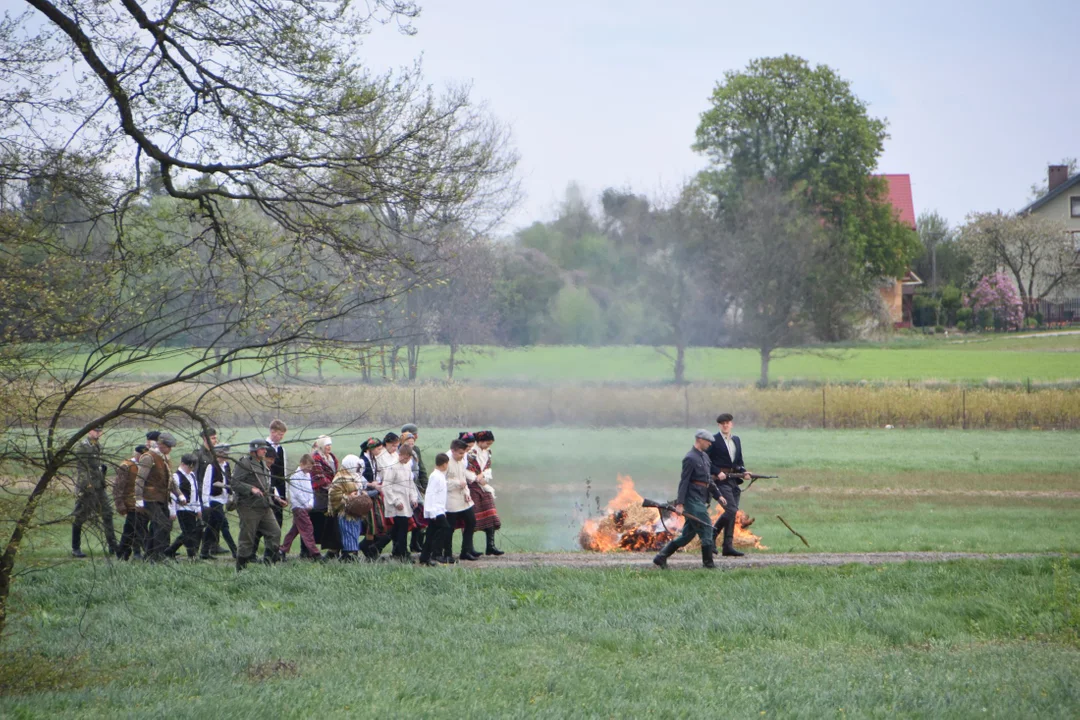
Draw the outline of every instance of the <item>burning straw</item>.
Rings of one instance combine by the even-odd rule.
[[[642,496],[635,490],[633,480],[628,476],[619,475],[618,479],[620,486],[619,493],[607,504],[606,515],[600,518],[590,518],[584,524],[579,534],[579,543],[583,549],[598,552],[607,552],[619,550],[634,551],[657,551],[666,543],[680,534],[685,520],[680,516],[653,508],[642,507]],[[747,529],[754,520],[740,510],[737,515],[734,539],[734,546],[767,549],[760,543],[760,538]],[[712,509],[711,519],[714,523],[723,510],[717,506]],[[690,548],[697,547],[699,541],[695,539]]]

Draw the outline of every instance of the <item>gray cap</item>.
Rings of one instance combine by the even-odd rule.
[[[174,436],[166,432],[162,432],[157,439],[158,445],[164,445],[171,448],[176,447],[177,441]]]
[[[418,434],[418,428],[416,424],[409,423],[402,426],[401,431],[402,436],[406,433],[412,433],[414,436]]]
[[[249,451],[256,451],[260,448],[269,448],[270,446],[269,442],[265,439],[258,439],[250,441],[249,446]]]
[[[707,440],[711,442],[714,440],[714,435],[708,431],[704,429],[698,429],[695,434],[695,439],[702,439]]]

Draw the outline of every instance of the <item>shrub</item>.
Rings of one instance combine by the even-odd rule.
[[[962,322],[969,326],[973,317],[973,310],[968,307],[957,309],[955,316],[958,327],[961,322]]]
[[[1025,318],[1024,325],[1025,328],[1033,329],[1039,327],[1039,322],[1033,317]]]
[[[935,333],[940,334],[944,333],[945,331],[945,327],[941,325],[936,325],[934,329]]]
[[[1009,330],[1021,327],[1023,320],[1022,304],[1013,283],[1004,272],[1000,271],[992,275],[983,277],[971,294],[972,307],[982,316],[983,312],[990,311],[994,326],[998,329]]]
[[[967,331],[967,322],[963,320],[959,320],[956,324],[957,329],[961,331]]]

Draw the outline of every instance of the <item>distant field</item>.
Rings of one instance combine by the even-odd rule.
[[[772,381],[829,381],[834,382],[930,380],[982,382],[988,380],[1042,382],[1080,380],[1080,334],[1028,338],[972,336],[959,340],[902,337],[890,343],[845,346],[829,349],[831,357],[809,354],[778,358],[772,363]],[[527,348],[475,348],[459,352],[458,359],[468,363],[457,368],[455,378],[461,381],[511,383],[603,382],[657,383],[671,380],[673,362],[652,347],[637,346],[617,347],[538,346]],[[687,354],[687,380],[704,382],[751,383],[759,378],[759,355],[752,349],[691,348]],[[422,380],[445,379],[447,373],[439,366],[449,358],[446,347],[426,346],[421,350],[418,376]],[[138,365],[143,375],[173,373],[196,354],[172,351],[171,357]],[[356,378],[357,372],[327,362],[323,369],[324,378]],[[311,378],[317,375],[314,363],[302,364],[301,375]]]

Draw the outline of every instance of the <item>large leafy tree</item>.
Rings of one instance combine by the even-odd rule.
[[[708,157],[712,165],[705,175],[726,209],[733,206],[748,181],[774,184],[785,190],[798,188],[831,229],[834,263],[842,263],[847,282],[865,290],[880,276],[899,277],[920,248],[916,234],[898,221],[894,208],[887,202],[885,180],[873,175],[886,136],[886,121],[869,116],[866,104],[853,93],[849,82],[825,65],[812,66],[803,58],[788,55],[754,60],[744,70],[728,72],[715,88],[698,127],[694,148]],[[830,338],[840,333],[837,303],[821,302],[814,318],[820,335]],[[842,294],[836,301],[846,305],[850,299]]]

